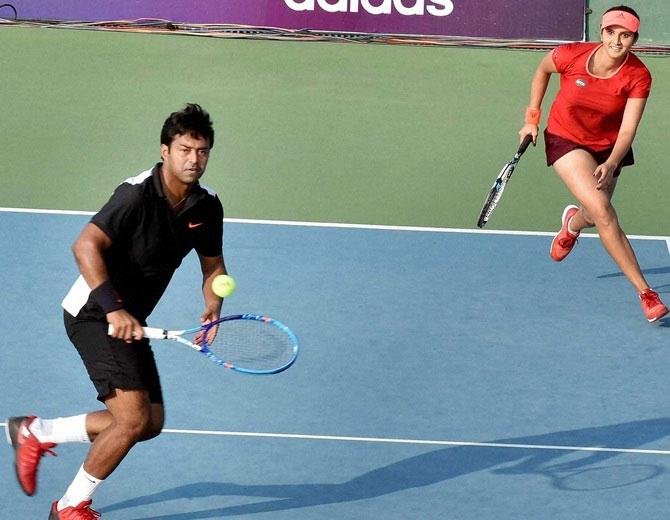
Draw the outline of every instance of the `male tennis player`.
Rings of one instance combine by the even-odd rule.
[[[601,21],[601,42],[568,44],[557,47],[542,59],[532,80],[529,106],[526,112],[526,123],[519,132],[521,139],[530,133],[536,141],[541,112],[540,108],[551,74],[560,73],[560,89],[552,106],[544,135],[547,159],[580,204],[567,206],[563,212],[561,229],[552,241],[550,254],[553,260],[561,261],[571,252],[582,229],[595,226],[605,248],[637,291],[642,309],[648,321],[653,322],[667,314],[668,309],[645,280],[631,245],[620,226],[611,200],[622,167],[634,164],[632,145],[651,88],[652,78],[647,68],[630,50],[639,37],[640,18],[634,10],[626,6],[617,6],[606,10]]]
[[[163,398],[157,368],[149,342],[143,335],[142,327],[167,287],[173,273],[190,250],[195,249],[199,257],[202,271],[205,309],[201,316],[202,323],[219,318],[222,300],[211,291],[211,279],[226,272],[222,250],[223,208],[216,194],[200,185],[214,141],[214,133],[209,115],[199,105],[189,104],[182,110],[171,114],[162,126],[160,151],[163,162],[119,185],[109,200],[84,228],[72,247],[81,275],[63,300],[65,328],[70,339],[78,351],[105,409],[76,416],[49,420],[32,416],[12,417],[7,421],[7,435],[14,449],[17,478],[22,489],[29,496],[35,494],[37,470],[42,456],[63,442],[92,442],[87,457],[64,495],[51,506],[49,520],[79,520],[100,518],[91,508],[91,498],[95,490],[112,472],[136,443],[157,436],[161,431],[164,420]],[[107,335],[110,323],[113,327],[113,336]]]

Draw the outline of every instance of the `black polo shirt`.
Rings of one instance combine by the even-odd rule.
[[[128,179],[118,186],[109,200],[90,221],[97,226],[111,239],[111,245],[105,252],[105,261],[112,284],[122,297],[125,309],[142,322],[151,313],[166,289],[171,278],[185,256],[194,248],[202,256],[213,257],[222,255],[223,207],[216,193],[198,184],[194,186],[183,207],[176,215],[163,191],[159,163],[152,169]],[[80,276],[63,302],[63,307],[75,317],[86,304],[89,314],[97,306],[90,295],[90,290]]]

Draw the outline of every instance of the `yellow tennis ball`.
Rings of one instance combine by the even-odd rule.
[[[223,298],[230,296],[234,291],[236,287],[236,282],[231,276],[227,275],[217,275],[212,282],[212,289],[215,294],[220,297]]]

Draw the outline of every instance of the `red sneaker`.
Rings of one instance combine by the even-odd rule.
[[[640,304],[648,322],[653,322],[668,314],[669,310],[663,303],[657,293],[649,288],[639,294]]]
[[[568,231],[568,223],[569,221],[579,209],[577,206],[572,205],[568,205],[564,210],[562,217],[562,227],[551,243],[550,255],[553,260],[558,262],[564,259],[571,251],[577,241],[579,233],[575,235]]]
[[[89,500],[82,502],[75,507],[67,507],[59,512],[57,508],[58,501],[53,502],[48,520],[96,520],[101,518],[101,514],[89,508],[93,501]]]
[[[56,453],[50,449],[57,445],[54,443],[40,443],[37,439],[30,431],[29,426],[36,416],[24,417],[10,417],[7,421],[6,430],[7,438],[9,442],[15,450],[15,470],[18,481],[22,489],[26,495],[31,496],[35,493],[37,485],[37,471],[42,456],[46,453],[56,456]],[[28,436],[24,435],[27,431]]]

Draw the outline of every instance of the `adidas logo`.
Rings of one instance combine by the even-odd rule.
[[[314,11],[318,8],[329,13],[356,13],[364,11],[372,15],[391,14],[395,11],[399,14],[405,16],[422,16],[426,14],[442,17],[452,13],[454,6],[452,0],[380,0],[345,0],[284,0],[285,5],[294,11]]]

